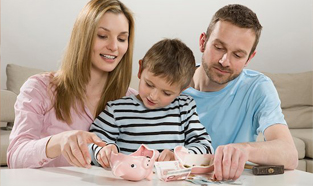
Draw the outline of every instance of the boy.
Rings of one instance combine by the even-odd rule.
[[[109,158],[112,151],[129,154],[135,151],[142,144],[148,145],[149,148],[156,149],[161,152],[158,161],[167,161],[174,160],[173,149],[177,146],[184,146],[188,149],[190,153],[213,153],[213,149],[211,145],[211,139],[204,127],[200,122],[197,114],[195,102],[192,97],[179,94],[189,86],[195,70],[195,59],[191,50],[183,43],[176,39],[164,39],[155,44],[146,54],[143,59],[139,61],[139,67],[138,78],[140,79],[139,86],[139,95],[127,96],[114,101],[108,102],[106,108],[95,120],[91,126],[90,131],[96,133],[107,145],[104,147],[100,147],[94,144],[90,145],[90,149],[93,163],[97,165],[99,164],[103,167],[109,167]]]

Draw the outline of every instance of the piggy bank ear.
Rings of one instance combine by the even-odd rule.
[[[154,158],[154,160],[158,159],[159,155],[160,154],[158,150],[154,150],[153,160]]]
[[[182,163],[184,164],[185,160],[185,158],[189,153],[188,154],[188,149],[184,148],[186,147],[181,146],[177,146],[176,148],[175,146],[174,153],[175,160],[177,160]]]

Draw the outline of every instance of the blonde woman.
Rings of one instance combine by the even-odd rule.
[[[80,13],[74,25],[71,37],[63,59],[61,68],[56,72],[35,75],[28,79],[22,87],[15,105],[15,123],[10,136],[10,143],[7,155],[7,160],[9,168],[31,168],[55,166],[67,166],[90,167],[91,160],[87,146],[89,142],[102,146],[106,145],[94,134],[87,132],[96,116],[104,109],[107,102],[127,95],[136,94],[134,90],[128,88],[131,76],[134,34],[134,22],[131,11],[123,4],[117,0],[91,0]]]

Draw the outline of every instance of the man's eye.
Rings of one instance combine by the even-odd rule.
[[[241,56],[237,54],[235,54],[233,55],[237,58],[241,58]]]
[[[151,87],[153,86],[151,85],[147,83],[146,82],[146,86]]]
[[[214,47],[218,50],[223,50],[223,48],[219,46],[215,45]]]

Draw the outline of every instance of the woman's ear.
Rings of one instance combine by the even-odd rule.
[[[142,66],[142,60],[139,60],[139,67],[138,74],[137,75],[139,79],[141,78]]]
[[[206,41],[207,37],[206,39],[206,35],[203,31],[203,33],[201,33],[199,41],[199,48],[202,53],[204,52],[205,48]]]

